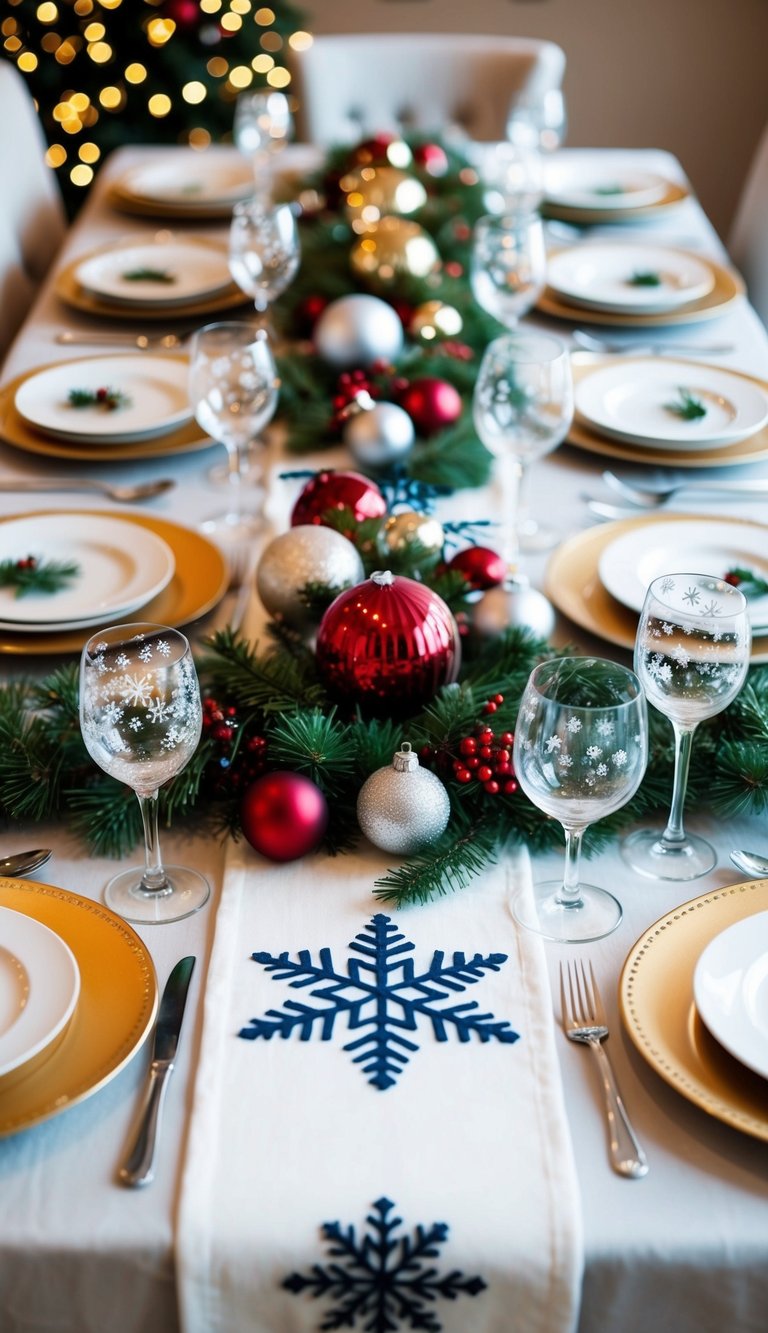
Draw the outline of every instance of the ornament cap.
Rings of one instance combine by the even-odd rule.
[[[395,577],[392,572],[388,570],[382,571],[373,571],[370,577],[371,581],[382,587],[387,587],[392,585]]]
[[[413,750],[410,742],[403,742],[400,748],[395,754],[393,758],[393,768],[399,772],[409,772],[419,768],[419,760],[417,755]]]

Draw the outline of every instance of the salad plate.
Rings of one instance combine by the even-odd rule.
[[[0,1088],[6,1085],[11,1076],[26,1073],[30,1064],[46,1052],[64,1031],[75,1010],[80,990],[80,974],[75,958],[70,948],[52,929],[21,912],[0,906]]]
[[[188,304],[219,293],[231,286],[232,281],[225,248],[203,240],[173,237],[167,240],[146,243],[142,239],[100,251],[82,261],[74,270],[74,277],[83,289],[99,298],[128,305],[158,303],[165,307]]]
[[[14,404],[19,415],[35,429],[65,441],[132,442],[171,433],[193,417],[188,394],[188,365],[186,359],[147,355],[123,354],[77,359],[56,363],[26,377],[16,390]]]
[[[702,952],[694,970],[693,991],[697,1010],[707,1028],[726,1050],[743,1064],[763,1077],[768,1079],[768,910],[735,922],[716,935]]]
[[[592,242],[562,250],[550,257],[547,274],[548,287],[558,296],[571,303],[625,314],[660,313],[677,309],[709,295],[715,285],[715,274],[708,261],[684,251],[648,244],[629,244]]]

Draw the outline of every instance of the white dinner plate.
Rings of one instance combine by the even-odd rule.
[[[596,170],[583,166],[562,164],[551,167],[546,176],[545,200],[562,207],[612,211],[622,209],[647,207],[661,200],[667,192],[668,182],[658,174],[645,172]]]
[[[700,449],[738,443],[757,433],[768,421],[768,395],[754,382],[719,368],[675,361],[666,357],[625,361],[599,369],[581,379],[576,388],[575,403],[577,415],[605,436],[658,449],[663,447]],[[680,403],[682,391],[692,396],[704,408],[704,415],[693,419],[685,419],[671,408]]]
[[[619,536],[605,547],[599,557],[598,572],[603,587],[622,604],[637,612],[641,611],[647,589],[652,580],[664,574],[695,572],[721,578],[733,568],[747,568],[759,577],[768,581],[768,527],[758,523],[720,520],[713,517],[694,521],[660,520]],[[753,631],[765,631],[768,627],[768,595],[748,599],[749,613]]]
[[[225,248],[191,239],[183,240],[174,239],[160,242],[127,244],[93,255],[75,268],[74,277],[81,287],[99,297],[128,305],[154,303],[165,305],[186,304],[217,293],[229,287],[232,281]],[[152,272],[163,276],[152,278],[137,275]]]
[[[80,976],[76,960],[68,945],[53,931],[36,919],[7,908],[0,908],[0,1079],[19,1069],[26,1063],[42,1053],[64,1029],[76,1008],[80,987]]]
[[[218,204],[232,204],[251,195],[254,189],[253,173],[248,163],[235,161],[229,162],[212,160],[203,154],[191,153],[183,162],[173,158],[135,168],[126,174],[119,183],[122,189],[136,198],[150,202],[181,205],[192,210]]]
[[[15,409],[29,424],[50,435],[68,441],[128,442],[170,433],[193,416],[188,393],[188,366],[185,360],[148,356],[143,353],[93,357],[61,362],[25,379],[15,394]],[[68,398],[72,391],[83,390],[94,393],[101,389],[117,391],[126,396],[127,402],[111,411],[102,405],[72,406]]]
[[[683,251],[649,244],[628,244],[592,242],[558,252],[548,259],[547,282],[551,290],[570,303],[607,311],[630,314],[659,313],[678,309],[707,295],[715,287],[715,272],[706,260]],[[645,276],[656,276],[657,285],[644,285],[634,280]]]
[[[32,593],[17,599],[12,588],[0,586],[0,619],[10,630],[48,632],[55,629],[103,623],[107,618],[121,618],[148,602],[171,581],[176,563],[169,544],[154,533],[128,521],[78,510],[40,516],[23,516],[0,523],[0,560],[14,560],[34,556],[39,561],[74,562],[80,570],[73,580],[56,593]]]
[[[725,1049],[743,1064],[764,1077],[768,1077],[768,912],[761,912],[738,921],[715,936],[702,953],[695,968],[693,983],[695,1005],[704,1024]]]

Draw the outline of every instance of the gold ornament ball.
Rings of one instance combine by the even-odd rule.
[[[413,338],[417,338],[426,343],[457,337],[462,331],[463,321],[459,311],[454,307],[439,300],[435,299],[421,303],[414,311],[409,326],[409,332]]]
[[[345,212],[355,231],[362,231],[374,226],[385,215],[403,216],[414,213],[426,203],[427,196],[425,188],[420,181],[406,172],[390,166],[384,167],[368,166],[357,172],[347,174],[340,180],[340,186],[345,195]]]
[[[382,555],[402,555],[412,550],[419,564],[436,563],[442,552],[445,540],[445,533],[440,523],[431,516],[411,510],[404,510],[390,516],[380,531],[377,544]]]
[[[353,272],[370,286],[384,288],[390,287],[403,277],[425,278],[439,266],[439,253],[430,236],[420,225],[410,220],[391,216],[382,218],[372,231],[359,239],[352,249],[350,261]]]

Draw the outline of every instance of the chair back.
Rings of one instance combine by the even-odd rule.
[[[744,277],[749,298],[764,324],[768,327],[768,125],[764,131],[751,164],[728,239],[728,249],[732,259]]]
[[[0,58],[0,179],[6,183],[0,215],[0,361],[12,342],[60,245],[66,229],[65,211],[56,180],[44,159],[46,144],[32,98],[22,76],[9,61]]]
[[[291,53],[293,84],[298,102],[297,137],[323,145],[350,141],[369,133],[411,130],[436,133],[456,125],[478,142],[505,139],[508,113],[516,97],[522,94],[533,100],[540,94],[560,86],[565,66],[565,53],[554,43],[534,39],[463,34],[385,34],[319,35],[307,50]]]

